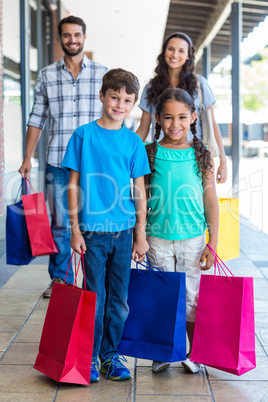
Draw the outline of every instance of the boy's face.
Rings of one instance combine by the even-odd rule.
[[[100,99],[103,104],[103,113],[109,120],[114,121],[121,122],[127,117],[128,117],[135,104],[135,94],[128,94],[123,87],[120,91],[116,91],[112,89],[108,89],[104,96],[101,90],[100,92]]]

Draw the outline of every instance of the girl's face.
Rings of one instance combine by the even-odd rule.
[[[188,106],[181,102],[180,102],[173,99],[166,102],[160,115],[161,116],[156,115],[156,121],[161,127],[164,133],[164,140],[175,145],[184,144],[188,144],[187,135],[190,128],[190,124],[192,124],[196,118],[196,111],[192,115]]]
[[[165,53],[165,60],[169,68],[173,69],[177,69],[181,70],[182,67],[189,58],[189,54],[188,50],[189,48],[188,43],[184,40],[180,38],[171,38],[168,43]]]

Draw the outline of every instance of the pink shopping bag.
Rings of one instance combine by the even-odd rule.
[[[36,193],[30,194],[30,190],[34,190],[30,182],[27,178],[25,181],[27,191],[27,195],[22,195],[22,200],[26,222],[32,253],[33,256],[39,256],[55,254],[59,252],[58,248],[53,238],[48,216],[44,194],[43,192]]]
[[[200,284],[193,344],[191,356],[191,360],[239,376],[256,367],[255,348],[254,311],[253,286],[253,277],[246,277],[220,276],[220,268],[226,273],[223,266],[230,272],[226,266],[213,250],[210,247],[215,256],[215,272],[217,266],[219,275],[202,275]]]
[[[90,383],[90,379],[94,332],[96,297],[96,293],[82,289],[73,285],[61,284],[54,282],[51,296],[43,328],[39,349],[34,368],[42,373],[59,382],[63,382],[87,385]],[[74,283],[76,283],[78,270],[77,269]],[[84,275],[84,287],[86,285]],[[84,270],[83,258],[82,265]]]

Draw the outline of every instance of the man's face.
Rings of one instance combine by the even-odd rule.
[[[84,36],[83,31],[81,26],[76,24],[71,24],[67,23],[62,25],[62,33],[60,37],[60,40],[62,48],[65,54],[66,54],[70,56],[75,56],[82,52],[84,46],[84,42],[86,38],[86,33]]]

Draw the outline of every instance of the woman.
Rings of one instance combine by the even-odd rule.
[[[139,106],[142,110],[142,114],[140,126],[137,130],[137,134],[145,141],[150,129],[151,122],[154,135],[155,121],[155,106],[159,95],[168,88],[180,88],[186,90],[194,99],[198,116],[200,109],[200,105],[198,95],[198,84],[202,88],[203,101],[205,108],[211,110],[215,138],[219,148],[220,154],[220,163],[217,171],[216,178],[217,182],[224,183],[227,178],[227,174],[226,157],[219,128],[215,120],[213,105],[215,102],[215,98],[207,81],[204,77],[195,75],[194,71],[195,51],[193,47],[191,39],[185,34],[180,32],[175,32],[166,39],[163,44],[162,51],[158,57],[158,64],[155,70],[156,74],[154,78],[150,80],[149,84],[144,88]],[[197,126],[197,136],[202,139],[202,125],[198,117]]]

